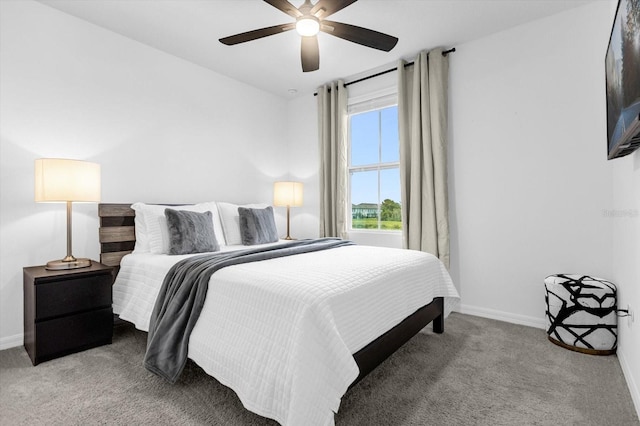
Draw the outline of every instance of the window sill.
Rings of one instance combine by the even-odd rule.
[[[348,235],[349,239],[353,241],[357,244],[364,245],[397,248],[402,248],[403,244],[402,239],[402,231],[378,230],[349,230]]]
[[[346,233],[353,234],[365,234],[388,235],[400,235],[402,234],[402,230],[390,230],[368,229],[350,229]]]

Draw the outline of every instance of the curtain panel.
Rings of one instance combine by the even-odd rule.
[[[347,238],[346,220],[347,216],[347,172],[348,168],[347,159],[348,154],[347,141],[347,90],[342,79],[319,87],[317,91],[318,115],[318,125],[320,152],[320,169],[319,173],[320,181],[320,237],[332,237]]]
[[[448,208],[447,167],[448,58],[442,55],[442,49],[436,49],[429,52],[424,51],[419,54],[412,67],[405,67],[405,62],[401,60],[398,65],[398,100],[402,213],[403,231],[403,247],[428,252],[438,257],[448,269],[449,265],[449,231]]]

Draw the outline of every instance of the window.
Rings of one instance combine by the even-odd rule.
[[[401,214],[399,156],[398,117],[395,97],[389,97],[369,102],[365,105],[352,105],[349,110],[349,175],[351,214],[351,229],[371,229],[389,231],[402,230]]]

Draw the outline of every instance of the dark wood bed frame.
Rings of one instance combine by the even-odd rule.
[[[444,330],[444,305],[442,297],[437,297],[431,303],[420,308],[397,325],[376,339],[353,355],[360,371],[359,375],[350,386],[351,388],[427,325],[433,321],[433,332],[442,334]],[[100,262],[114,268],[114,279],[119,269],[121,259],[133,250],[135,243],[135,230],[134,223],[135,211],[130,208],[131,204],[99,204],[99,215],[100,219],[99,240],[101,245],[100,256]]]

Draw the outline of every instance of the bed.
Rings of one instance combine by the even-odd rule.
[[[436,334],[444,332],[444,319],[458,295],[444,266],[433,256],[420,252],[362,246],[346,246],[315,253],[309,253],[228,267],[213,274],[201,315],[189,339],[188,356],[206,372],[235,391],[247,409],[285,425],[312,424],[333,424],[333,413],[337,413],[342,395],[430,322]],[[146,241],[136,243],[136,233],[141,240],[141,217],[130,204],[99,204],[101,262],[114,267],[114,312],[143,331],[149,331],[149,318],[163,278],[175,263],[190,255],[171,255],[139,249]],[[214,211],[214,227],[222,252],[246,248],[238,244],[233,221],[227,215],[238,206],[221,203],[203,203],[194,206],[174,207],[200,211]],[[144,207],[159,212],[164,206]],[[157,231],[154,244],[158,247]]]

